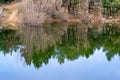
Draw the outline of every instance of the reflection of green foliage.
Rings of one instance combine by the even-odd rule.
[[[65,59],[70,60],[70,61],[78,59],[79,57],[83,57],[88,58],[92,55],[93,55],[94,51],[96,48],[99,49],[102,47],[103,47],[105,52],[107,51],[106,56],[109,62],[115,55],[116,55],[120,56],[120,30],[119,26],[115,25],[105,25],[103,26],[101,31],[97,31],[100,30],[95,28],[92,29],[83,25],[73,24],[67,25],[63,27],[62,25],[61,28],[58,24],[52,24],[52,26],[50,26],[49,24],[49,28],[44,27],[39,28],[39,30],[41,29],[41,31],[44,30],[44,32],[42,32],[42,36],[39,31],[39,34],[34,36],[36,36],[36,40],[34,39],[32,40],[36,41],[41,39],[43,34],[44,35],[49,35],[48,38],[43,38],[46,39],[51,39],[49,40],[45,40],[47,44],[46,44],[47,46],[44,46],[45,45],[42,43],[42,39],[39,43],[38,42],[35,44],[35,41],[34,44],[32,45],[26,44],[27,47],[20,50],[22,51],[22,55],[20,56],[24,57],[27,65],[31,65],[32,62],[36,68],[38,68],[42,66],[44,64],[48,64],[50,59],[53,58],[57,59],[60,64],[64,63],[65,61]],[[6,52],[4,53],[10,52],[9,49],[18,44],[18,39],[16,39],[14,35],[15,33],[11,31],[7,32],[6,31],[2,31],[1,33],[0,31],[0,50]],[[24,38],[28,38],[32,36],[33,38],[33,34],[27,34],[27,33],[28,32],[24,33]],[[39,49],[36,48],[37,46],[33,47],[34,45],[39,45],[43,44],[44,48],[39,48]],[[54,40],[53,44],[49,42],[53,40]],[[32,50],[30,50],[31,48],[27,48],[30,47],[32,47],[32,48]],[[29,30],[33,30],[34,32],[33,28]],[[35,28],[35,30],[38,30],[38,29]],[[42,50],[42,49],[46,49],[47,50]],[[29,37],[25,37],[28,36],[29,35]],[[30,40],[28,39],[27,39],[28,41]],[[10,45],[8,44],[11,43]],[[36,34],[35,32],[34,34]],[[53,45],[54,43],[54,47]],[[13,49],[15,49],[14,47]],[[54,25],[54,28],[53,26]],[[53,39],[54,38],[56,39]],[[50,46],[51,45],[53,46]],[[29,52],[31,53],[28,53]]]
[[[15,51],[17,47],[15,47],[15,46],[17,42],[16,38],[17,39],[15,36],[15,31],[13,30],[8,30],[4,29],[6,30],[2,29],[4,30],[0,30],[0,51],[3,51],[4,53],[4,54],[12,52],[11,50],[10,52],[10,47],[12,49],[13,47]]]
[[[96,43],[96,46],[99,45],[104,47],[104,50],[108,51],[106,55],[108,60],[110,61],[112,58],[113,57],[115,56],[113,55],[119,55],[120,53],[120,42],[119,44],[120,40],[120,28],[119,30],[118,26],[113,25],[115,26],[111,25],[106,25],[104,28],[103,33],[100,35],[99,39],[96,39],[98,40],[93,42]],[[100,43],[97,43],[98,42]]]
[[[119,55],[120,53],[120,36],[119,38],[120,32],[118,27],[114,25],[115,26],[109,25],[105,25],[102,32],[98,32],[97,30],[92,29],[88,30],[87,35],[86,33],[84,29],[85,28],[80,28],[80,26],[76,24],[73,24],[68,26],[67,31],[64,32],[64,34],[58,36],[61,36],[61,43],[57,42],[55,47],[47,49],[45,52],[39,51],[33,51],[32,54],[23,54],[23,55],[26,60],[27,64],[31,64],[32,61],[37,69],[38,68],[42,66],[42,64],[48,64],[49,60],[52,57],[58,59],[59,64],[64,63],[65,59],[70,60],[72,60],[71,61],[79,58],[80,57],[84,57],[89,58],[94,52],[94,51],[96,48],[99,49],[102,47],[104,47],[104,51],[108,51],[108,53],[106,55],[109,62],[114,55]],[[55,28],[55,29],[52,29],[54,33],[54,30],[56,29],[55,24],[51,24],[55,26],[54,27],[52,26],[50,27]],[[55,34],[51,35],[54,36],[54,35]],[[58,28],[58,23],[57,26]]]
[[[41,66],[43,65],[41,64],[48,64],[49,60],[51,57],[52,56],[53,56],[52,52],[54,51],[51,49],[50,49],[45,52],[35,52],[37,51],[33,52],[32,56],[32,60],[34,64],[35,67],[38,68]],[[46,54],[46,52],[47,52],[47,53]]]

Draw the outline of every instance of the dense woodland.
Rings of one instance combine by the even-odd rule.
[[[52,19],[56,19],[62,21],[69,21],[74,19],[78,19],[83,22],[88,23],[92,21],[93,19],[93,23],[95,21],[101,21],[103,17],[116,16],[116,17],[120,16],[120,0],[1,0],[0,2],[4,4],[19,3],[21,4],[18,11],[19,13],[19,23],[23,26],[27,24],[28,25],[34,26],[41,25],[41,23],[43,23],[47,20],[51,21]]]

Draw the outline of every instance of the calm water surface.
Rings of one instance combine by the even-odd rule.
[[[41,27],[26,27],[22,28],[18,31],[6,30],[7,29],[0,30],[0,80],[120,80],[120,26],[118,25],[113,24],[107,25],[109,24],[103,25],[92,25],[88,27],[87,25],[81,24],[77,24],[57,23],[55,24],[45,25]]]

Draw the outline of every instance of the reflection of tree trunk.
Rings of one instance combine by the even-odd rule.
[[[58,27],[54,27],[54,29],[52,25],[47,25],[47,28],[45,24],[42,28],[41,26],[37,27],[30,27],[26,26],[21,28],[19,32],[20,36],[20,39],[21,43],[22,43],[27,46],[26,54],[27,53],[32,53],[33,50],[39,51],[43,51],[44,53],[44,51],[50,49],[48,48],[53,47],[57,44],[55,43],[61,43],[61,36],[65,34],[63,33],[65,33],[67,28],[67,24],[63,24],[62,27],[60,23],[59,25],[55,25]]]
[[[112,15],[112,8],[110,6],[110,15]]]

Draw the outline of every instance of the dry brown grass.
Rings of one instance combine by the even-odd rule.
[[[20,16],[19,21],[20,25],[25,25],[34,26],[38,26],[42,24],[44,21],[45,23],[45,20],[49,19],[53,16],[52,15],[58,16],[56,17],[61,18],[60,14],[61,16],[61,13],[59,11],[62,4],[62,0],[33,0],[35,1],[31,0],[23,0],[22,3],[21,9],[20,12],[22,14],[18,15]]]

